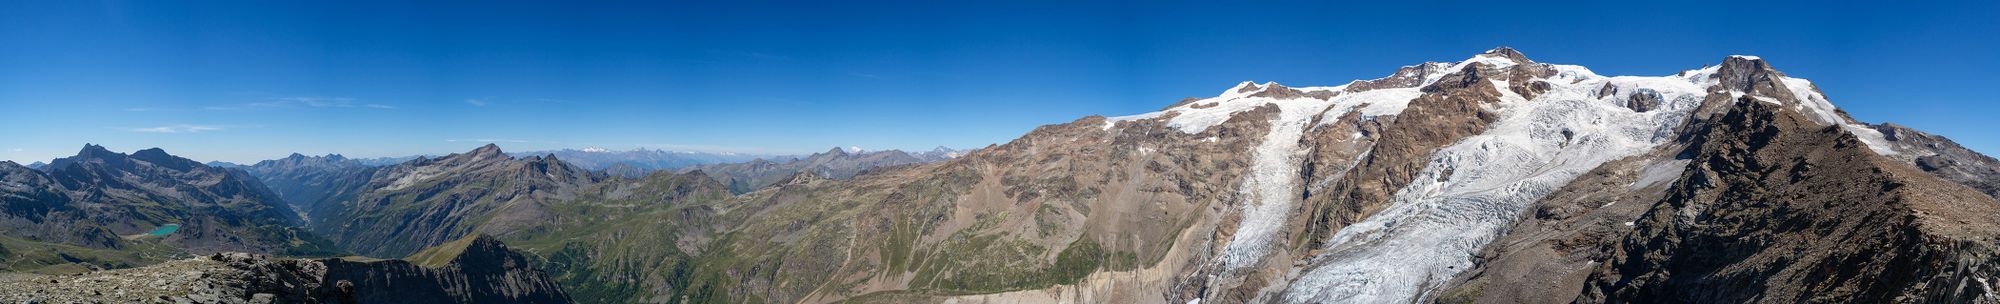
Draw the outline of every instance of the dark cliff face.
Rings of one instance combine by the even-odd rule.
[[[1873,153],[1862,142],[1837,126],[1821,127],[1774,105],[1747,99],[1737,101],[1699,134],[1695,144],[1685,152],[1691,159],[1680,179],[1667,189],[1666,197],[1635,221],[1633,231],[1610,249],[1611,260],[1597,267],[1578,302],[1815,302],[1836,300],[1862,302],[1968,302],[1982,297],[1982,288],[1958,288],[1985,284],[1976,280],[1994,275],[2000,264],[1991,242],[2000,238],[1995,200],[1960,185],[1944,181]]]
[[[343,303],[570,303],[570,296],[546,273],[533,267],[527,258],[509,249],[499,241],[484,235],[477,235],[445,246],[455,247],[441,250],[456,251],[456,255],[445,264],[430,266],[399,260],[368,262],[356,262],[337,259],[296,262],[323,264],[326,271],[319,287],[311,292],[321,298]]]

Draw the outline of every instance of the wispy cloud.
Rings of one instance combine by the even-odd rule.
[[[124,109],[124,111],[133,112],[147,112],[152,111],[155,109],[147,108],[140,108],[134,107],[136,108],[128,108]]]
[[[158,133],[196,133],[214,131],[221,131],[226,129],[219,126],[197,125],[179,124],[181,125],[174,125],[143,128],[132,128],[127,130],[135,132]]]
[[[25,151],[24,149],[20,148],[14,148],[9,151],[14,152],[21,152]]]
[[[890,79],[891,77],[875,74],[855,72],[852,72],[848,74],[852,76],[871,79],[884,80]]]
[[[275,98],[264,101],[246,103],[239,105],[215,106],[207,106],[201,109],[206,110],[240,110],[246,108],[358,108],[356,107],[379,109],[397,109],[393,105],[370,103],[365,104],[357,103],[354,98],[342,97],[327,97],[297,96]]]
[[[247,105],[266,107],[282,107],[301,106],[318,108],[341,107],[353,107],[353,99],[344,97],[283,97],[268,101],[250,103]]]
[[[489,104],[487,101],[480,99],[468,99],[464,100],[464,102],[471,105],[483,107]]]
[[[479,142],[492,143],[496,142],[517,143],[526,143],[531,142],[527,140],[511,139],[446,139],[447,142]]]

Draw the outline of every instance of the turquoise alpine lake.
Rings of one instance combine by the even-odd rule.
[[[148,233],[149,235],[156,236],[164,236],[172,233],[177,231],[181,226],[177,224],[166,224]]]

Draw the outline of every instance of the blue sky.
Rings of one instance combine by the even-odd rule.
[[[1895,122],[1948,136],[1986,154],[2000,152],[2000,108],[1990,85],[2000,80],[2000,6],[1991,1],[1909,4],[1822,2],[1743,4],[1694,1],[1668,4],[1433,2],[1399,4],[1072,2],[981,4],[914,2],[853,4],[734,1],[725,4],[569,2],[565,5],[512,2],[354,2],[4,1],[0,14],[0,159],[30,162],[72,154],[87,141],[125,152],[154,146],[198,160],[255,161],[298,152],[369,157],[457,152],[493,141],[512,151],[588,146],[777,153],[817,152],[833,146],[920,149],[941,145],[965,148],[1005,142],[1037,126],[1092,116],[1150,112],[1185,97],[1211,96],[1243,80],[1327,86],[1386,75],[1399,66],[1428,61],[1454,61],[1505,44],[1540,62],[1585,65],[1604,75],[1663,75],[1718,62],[1727,54],[1758,54],[1790,75],[1812,79],[1840,106],[1864,122]]]

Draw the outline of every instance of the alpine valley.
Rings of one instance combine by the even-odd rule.
[[[589,149],[510,154],[491,144],[460,153],[376,161],[299,154],[245,165],[197,162],[156,148],[123,153],[88,144],[74,156],[28,165],[0,161],[0,272],[0,302],[389,303],[839,303],[1798,303],[2000,303],[2000,162],[1936,135],[1894,124],[1853,120],[1811,81],[1781,72],[1762,57],[1740,56],[1660,76],[1602,76],[1582,66],[1541,63],[1503,47],[1460,60],[1402,66],[1379,78],[1309,88],[1243,81],[1213,97],[1184,99],[1154,112],[1112,117],[1094,116],[1039,127],[1007,143],[972,150],[872,151],[839,148],[803,157]]]

